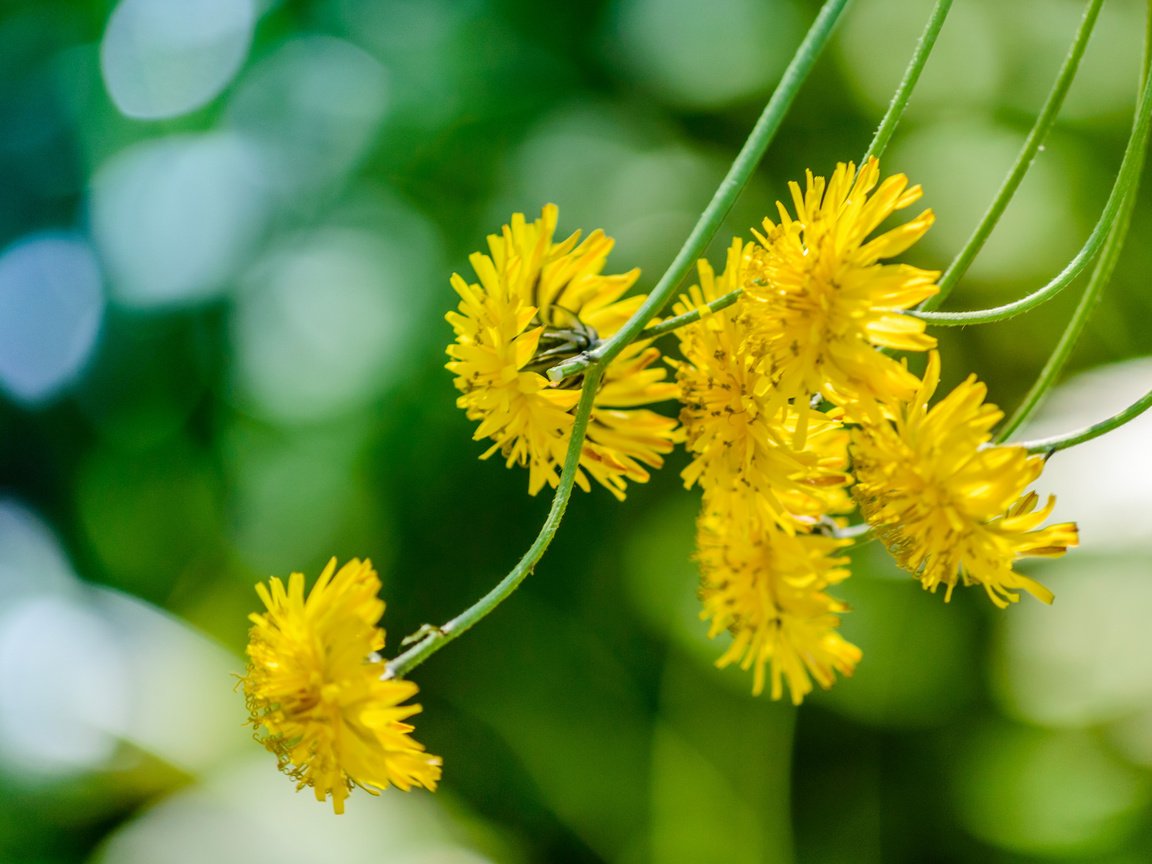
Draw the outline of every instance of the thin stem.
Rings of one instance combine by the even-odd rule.
[[[912,92],[931,52],[952,4],[952,0],[937,0],[932,14],[920,38],[900,84],[891,101],[886,113],[882,119],[866,152],[859,164],[863,166],[873,156],[879,158],[886,148],[906,108]]]
[[[1120,198],[1114,223],[1110,227],[1104,248],[1082,296],[1053,352],[1020,404],[996,436],[998,441],[1004,441],[1029,418],[1055,383],[1085,326],[1092,310],[1113,273],[1129,229],[1152,118],[1152,75],[1147,74],[1152,56],[1152,2],[1150,2],[1144,61],[1142,94],[1121,170],[1122,175],[1128,167],[1128,183],[1122,189],[1119,176],[1109,201],[1119,193]]]
[[[758,164],[800,89],[830,37],[849,0],[827,0],[784,73],[777,87],[741,150],[687,239],[643,305],[614,335],[593,349],[547,370],[549,379],[556,382],[582,372],[594,364],[607,363],[638,337],[647,325],[667,304],[683,279],[717,231]]]
[[[498,584],[476,603],[442,626],[437,628],[411,648],[388,662],[385,677],[402,677],[437,651],[469,629],[492,611],[511,594],[534,568],[549,546],[559,527],[572,492],[594,400],[603,372],[603,367],[594,367],[586,374],[574,417],[574,422],[565,461],[547,518],[533,543],[514,568]]]
[[[1099,12],[1103,0],[1089,0],[1078,31],[1049,94],[1010,171],[980,223],[938,283],[940,291],[921,306],[926,311],[936,309],[950,294],[985,244],[1024,177],[1054,123],[1077,70]]]
[[[1031,453],[1051,453],[1086,442],[1105,434],[1127,423],[1152,407],[1152,390],[1120,412],[1107,419],[1075,432],[1028,442],[1020,442],[1018,446],[1022,446]]]
[[[697,322],[703,317],[705,308],[709,312],[715,312],[726,308],[735,304],[743,293],[743,288],[738,288],[706,304],[702,307],[694,309],[688,312],[647,327],[642,334],[642,338],[648,339],[661,336],[687,325]]]

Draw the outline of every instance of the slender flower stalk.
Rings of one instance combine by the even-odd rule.
[[[1023,447],[1028,453],[1049,455],[1053,453],[1097,438],[1131,421],[1152,407],[1152,391],[1149,391],[1129,406],[1111,417],[1077,431],[1047,438],[1021,442],[1017,442],[1016,446]]]
[[[643,331],[645,338],[653,338],[664,335],[699,321],[705,316],[727,308],[735,304],[743,294],[743,288],[740,287],[688,311],[678,314],[674,317],[649,326]]]
[[[489,614],[515,591],[543,556],[561,523],[575,484],[581,456],[584,437],[603,370],[599,367],[591,367],[584,377],[580,398],[573,416],[573,427],[564,464],[548,514],[538,535],[517,564],[501,581],[478,601],[444,625],[430,628],[430,632],[412,647],[387,663],[385,677],[403,677],[437,651],[461,635]]]

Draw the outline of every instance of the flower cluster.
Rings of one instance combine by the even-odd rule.
[[[956,584],[981,585],[998,607],[1018,600],[1021,589],[1048,603],[1052,593],[1013,567],[1021,557],[1061,555],[1078,540],[1072,523],[1040,527],[1055,502],[1042,507],[1029,487],[1039,477],[1044,461],[1019,447],[990,445],[991,429],[1003,415],[984,401],[986,387],[971,377],[933,407],[927,406],[939,383],[940,356],[932,350],[923,381],[886,351],[929,351],[936,343],[907,310],[936,293],[937,273],[886,260],[902,253],[926,233],[934,218],[928,210],[877,235],[881,225],[922,196],[901,174],[882,180],[874,158],[857,170],[851,163],[839,164],[828,181],[809,173],[805,189],[790,183],[794,213],[779,203],[779,223],[766,219],[751,245],[734,239],[721,277],[701,261],[699,282],[676,310],[702,309],[702,322],[681,332],[682,361],[674,361],[685,405],[681,417],[692,462],[683,475],[687,485],[700,484],[705,495],[697,533],[704,617],[712,620],[711,635],[728,630],[733,640],[718,665],[737,661],[754,669],[754,693],[763,689],[765,664],[771,664],[772,698],[780,698],[785,681],[797,703],[818,683],[828,688],[836,673],[850,675],[861,653],[836,632],[845,607],[826,590],[849,576],[837,531],[852,506],[846,491],[849,485],[860,512],[900,565],[932,592],[943,583],[947,600]],[[708,315],[707,304],[735,288],[744,290],[734,307]]]
[[[1061,555],[1079,542],[1074,522],[1041,527],[1053,509],[1030,490],[1045,462],[1021,446],[993,445],[991,431],[1003,416],[973,375],[930,407],[940,380],[940,354],[911,309],[938,291],[935,272],[890,261],[921,238],[934,221],[930,210],[876,233],[922,195],[902,174],[881,180],[877,160],[862,165],[839,164],[828,180],[808,173],[805,188],[790,183],[793,211],[778,203],[779,222],[766,219],[750,241],[735,237],[719,274],[707,261],[697,262],[698,281],[674,306],[676,332],[680,354],[663,365],[650,338],[596,350],[630,321],[646,298],[628,295],[639,273],[603,274],[612,241],[600,231],[556,240],[558,210],[550,204],[533,223],[519,213],[470,260],[478,282],[452,275],[460,306],[446,316],[456,335],[447,350],[461,408],[478,424],[473,437],[493,442],[483,457],[499,451],[508,465],[527,466],[529,493],[556,486],[577,428],[575,412],[583,389],[598,381],[575,460],[575,483],[588,492],[593,479],[622,500],[629,481],[642,483],[679,441],[690,458],[681,479],[703,495],[696,530],[702,612],[711,636],[731,636],[716,664],[752,670],[752,691],[801,703],[808,694],[854,672],[863,652],[838,632],[848,606],[831,592],[848,577],[849,517],[856,509],[899,564],[933,593],[943,584],[947,602],[958,584],[979,585],[1001,609],[1019,600],[1021,591],[1051,603],[1052,592],[1014,568],[1020,558]],[[382,660],[380,582],[369,561],[352,560],[338,569],[333,558],[306,596],[302,574],[256,586],[266,611],[251,615],[248,670],[242,681],[255,737],[276,756],[281,769],[340,813],[353,785],[375,794],[389,786],[436,788],[442,763],[411,737],[416,685],[393,676]],[[598,377],[551,380],[553,367],[578,368],[618,348]],[[921,379],[889,351],[928,352],[927,370]],[[645,406],[679,398],[678,421]]]
[[[255,587],[267,611],[250,615],[249,668],[242,682],[253,727],[264,746],[276,755],[280,769],[297,781],[298,789],[311,786],[319,802],[331,795],[334,812],[340,815],[353,784],[374,794],[390,785],[406,790],[415,785],[434,790],[441,771],[439,757],[429,755],[410,735],[414,728],[406,721],[421,710],[418,705],[403,704],[417,693],[417,685],[405,680],[383,680],[384,666],[378,654],[384,645],[384,631],[377,626],[385,605],[378,597],[380,582],[369,561],[351,560],[338,570],[332,558],[306,597],[303,574],[292,573],[286,586],[278,577]]]
[[[684,442],[690,460],[681,478],[703,494],[697,536],[702,618],[710,622],[710,635],[731,634],[717,665],[737,664],[752,671],[754,691],[799,702],[815,688],[852,674],[862,653],[838,632],[846,605],[831,592],[848,577],[849,518],[856,510],[901,566],[932,591],[944,584],[946,601],[957,584],[981,585],[997,607],[1018,601],[1021,590],[1050,603],[1051,592],[1014,568],[1022,557],[1060,555],[1078,542],[1074,523],[1042,526],[1052,508],[1030,490],[1044,463],[1021,447],[991,444],[991,429],[1002,417],[973,376],[930,407],[940,379],[940,357],[922,319],[907,313],[938,292],[937,272],[893,261],[921,238],[935,221],[931,209],[900,219],[923,195],[902,173],[882,179],[876,158],[862,164],[839,163],[828,179],[808,173],[805,184],[789,183],[792,207],[777,203],[778,220],[766,219],[750,238],[733,238],[721,272],[700,260],[697,280],[672,310],[689,323],[676,328],[680,356],[667,358],[676,380],[667,382],[650,339],[631,343],[605,368],[580,454],[577,482],[586,490],[592,477],[622,499],[627,481],[643,482],[678,440]],[[624,297],[638,274],[602,275],[611,241],[600,232],[554,240],[558,212],[550,204],[532,224],[519,214],[471,260],[478,284],[453,275],[460,309],[447,315],[457,337],[448,350],[462,409],[479,424],[474,437],[489,438],[509,463],[529,467],[529,492],[556,485],[572,433],[582,375],[552,382],[547,370],[594,350],[638,309],[644,297]],[[928,370],[921,379],[892,352],[928,353]],[[644,406],[677,396],[682,400],[678,423]],[[717,301],[735,292],[740,298],[726,307]]]

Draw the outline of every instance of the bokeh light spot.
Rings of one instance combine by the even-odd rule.
[[[925,198],[912,209],[917,212],[925,206],[934,208],[938,219],[925,237],[922,254],[938,265],[960,249],[979,222],[1016,157],[1024,134],[992,119],[969,114],[960,119],[942,119],[896,139],[885,162],[891,170],[906,173],[911,182],[924,184]],[[1068,179],[1070,172],[1067,147],[1055,147],[1040,155],[1010,203],[991,238],[971,266],[965,285],[965,300],[973,305],[980,302],[973,293],[983,285],[998,286],[1005,280],[1043,280],[1057,274],[1087,235],[1094,215],[1071,204]],[[997,294],[994,303],[1009,299]]]
[[[998,723],[985,725],[974,735],[967,752],[951,761],[955,769],[959,817],[969,830],[988,842],[1024,854],[1047,857],[1083,856],[1082,860],[1097,860],[1141,822],[1141,809],[1148,799],[1147,779],[1119,761],[1089,734],[1078,732],[1050,732]]]
[[[707,4],[689,0],[621,0],[616,11],[617,48],[611,55],[670,103],[698,108],[717,107],[751,97],[767,89],[783,69],[796,38],[798,17],[791,2],[762,3],[757,0],[713,0]],[[718,50],[701,50],[706,45],[716,46]]]
[[[724,167],[678,141],[668,130],[639,120],[603,104],[579,102],[566,105],[544,118],[529,134],[518,152],[514,175],[506,196],[493,206],[489,224],[500,225],[510,212],[537,212],[547,201],[560,203],[561,231],[601,227],[616,241],[607,272],[619,272],[638,265],[645,274],[653,277],[667,265],[669,237],[686,237],[697,219],[699,205],[708,199],[715,182],[723,176]]]
[[[130,306],[144,307],[182,305],[217,295],[243,263],[262,230],[266,209],[266,186],[262,183],[263,161],[252,143],[234,134],[219,133],[193,137],[176,137],[140,144],[114,157],[98,171],[93,184],[91,208],[95,237],[109,269],[112,297]]]
[[[232,127],[259,141],[267,154],[270,170],[278,187],[299,194],[299,190],[335,181],[352,168],[367,150],[388,106],[387,74],[377,59],[348,42],[327,36],[310,36],[288,42],[246,74],[228,108],[227,121]]]
[[[0,499],[0,608],[16,605],[17,600],[38,595],[60,593],[68,590],[74,585],[75,577],[71,567],[51,529],[36,515],[21,504],[10,499]]]
[[[101,68],[109,95],[120,111],[132,118],[154,119],[178,116],[205,105],[225,88],[243,64],[250,46],[256,15],[252,0],[121,0],[109,19],[101,46]]]
[[[99,268],[87,242],[78,236],[51,233],[28,236],[7,249],[0,257],[0,386],[25,403],[37,403],[49,398],[70,382],[84,365],[95,344],[104,307]]]
[[[361,406],[379,394],[388,385],[402,362],[412,328],[422,306],[413,284],[404,278],[410,272],[404,260],[412,253],[366,231],[330,227],[284,245],[256,268],[237,300],[233,326],[236,372],[242,392],[260,414],[284,421],[316,420]]]
[[[1124,550],[1152,557],[1148,519],[1133,516],[1152,512],[1152,412],[1147,412],[1106,435],[1055,454],[1045,466],[1042,490],[1058,495],[1052,521],[1076,520],[1080,527],[1081,551],[1109,552]],[[1051,394],[1035,418],[1015,437],[1021,440],[1037,440],[1088,426],[1117,413],[1152,389],[1152,359],[1144,358],[1092,369],[1074,377]]]
[[[1050,607],[1031,602],[1003,617],[997,654],[994,658],[994,682],[1002,700],[1015,714],[1040,723],[1062,726],[1086,726],[1152,707],[1152,634],[1147,625],[1147,611],[1152,608],[1152,553],[1137,553],[1130,559],[1116,554],[1104,557],[1074,552],[1066,559],[1045,569],[1041,580],[1056,593],[1056,602]]]
[[[1004,74],[996,21],[990,3],[962,3],[952,9],[915,91],[913,116],[932,105],[994,105]],[[833,44],[847,73],[844,82],[854,90],[860,102],[870,107],[878,118],[888,104],[928,17],[931,4],[920,2],[912,12],[908,0],[878,0],[855,6],[845,18],[839,37]]]
[[[48,775],[88,770],[102,765],[113,753],[117,741],[104,730],[121,726],[128,706],[127,687],[120,652],[109,624],[80,604],[66,597],[46,596],[24,600],[0,615],[0,682],[5,696],[0,702],[0,754],[6,762],[27,773]],[[76,652],[82,648],[83,662]]]

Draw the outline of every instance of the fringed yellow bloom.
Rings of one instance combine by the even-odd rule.
[[[875,418],[852,432],[852,453],[858,482],[854,491],[865,517],[899,563],[933,592],[943,583],[947,601],[957,583],[982,585],[991,599],[1001,609],[1018,600],[1020,589],[1047,603],[1054,597],[1046,587],[1012,569],[1015,561],[1025,557],[1059,557],[1079,542],[1075,522],[1039,528],[1055,504],[1053,497],[1041,508],[1036,494],[1024,492],[1041,474],[1044,458],[1029,455],[1021,446],[989,446],[990,430],[1004,415],[993,405],[984,403],[987,387],[972,375],[930,409],[926,405],[939,384],[940,359],[933,351],[922,385],[911,402],[892,408],[893,420]]]
[[[369,561],[352,560],[336,571],[336,560],[331,560],[305,599],[303,574],[292,573],[286,587],[277,577],[255,587],[267,611],[251,615],[248,670],[242,681],[252,724],[262,744],[277,757],[280,769],[298,781],[298,790],[310,785],[321,802],[331,794],[335,813],[340,814],[353,783],[374,794],[392,784],[402,789],[418,786],[434,789],[441,773],[441,758],[430,755],[409,735],[413,728],[406,720],[420,711],[420,706],[401,704],[416,694],[417,685],[405,680],[380,680],[385,667],[376,653],[384,647],[384,632],[378,626],[385,604],[377,597],[381,584]]]
[[[736,518],[778,519],[786,529],[794,519],[811,520],[831,512],[846,512],[852,505],[845,491],[848,481],[847,433],[839,422],[804,403],[796,406],[775,402],[764,375],[754,357],[745,350],[743,300],[730,308],[704,315],[700,322],[677,330],[684,361],[668,361],[675,367],[684,405],[681,414],[687,448],[693,459],[682,475],[688,488],[699,483],[707,498],[725,497]],[[699,282],[673,309],[678,315],[699,308],[742,285],[751,264],[750,250],[737,237],[729,248],[725,270],[718,277],[706,260],[698,262]],[[797,449],[792,445],[800,419],[807,428],[805,448]]]
[[[908,222],[868,239],[890,215],[915,203],[922,195],[920,186],[909,187],[905,175],[895,175],[879,183],[879,162],[871,157],[857,174],[853,163],[839,163],[829,180],[808,174],[804,193],[796,182],[789,183],[796,218],[779,202],[780,224],[765,218],[754,269],[746,281],[746,323],[753,350],[759,354],[775,398],[805,403],[816,393],[845,408],[862,401],[908,399],[918,382],[903,366],[875,348],[922,352],[934,346],[935,340],[924,333],[925,323],[903,312],[937,292],[937,273],[902,264],[879,263],[905,251],[927,231],[935,217],[928,209]]]
[[[522,214],[515,214],[499,235],[488,237],[489,254],[476,253],[469,257],[480,283],[474,284],[453,273],[452,284],[461,298],[457,312],[447,313],[457,338],[446,350],[452,360],[445,366],[456,375],[455,384],[462,393],[456,403],[479,423],[474,439],[492,438],[494,444],[481,458],[500,450],[508,465],[528,465],[530,494],[535,494],[546,484],[556,487],[572,429],[581,377],[554,384],[546,376],[547,368],[580,354],[616,332],[643,302],[643,296],[619,299],[635,282],[639,271],[609,276],[601,273],[614,242],[597,229],[579,243],[579,232],[554,243],[558,212],[554,205],[546,205],[541,218],[529,224]],[[650,475],[644,466],[659,468],[677,437],[675,421],[638,406],[675,397],[677,391],[662,368],[649,368],[660,353],[643,341],[630,344],[607,369],[596,397],[576,480],[581,489],[590,489],[585,472],[622,499],[627,481],[644,482]]]
[[[837,631],[845,605],[824,592],[827,587],[847,578],[846,559],[836,553],[849,542],[817,533],[787,533],[772,521],[761,525],[740,522],[705,511],[698,522],[698,559],[701,569],[702,618],[711,620],[710,638],[729,630],[734,641],[717,662],[720,668],[738,661],[743,669],[753,668],[753,694],[761,693],[765,685],[765,670],[770,664],[771,698],[780,699],[786,682],[793,702],[798,705],[813,688],[813,680],[826,690],[834,683],[837,672],[850,677],[862,656],[860,649],[845,640]]]

